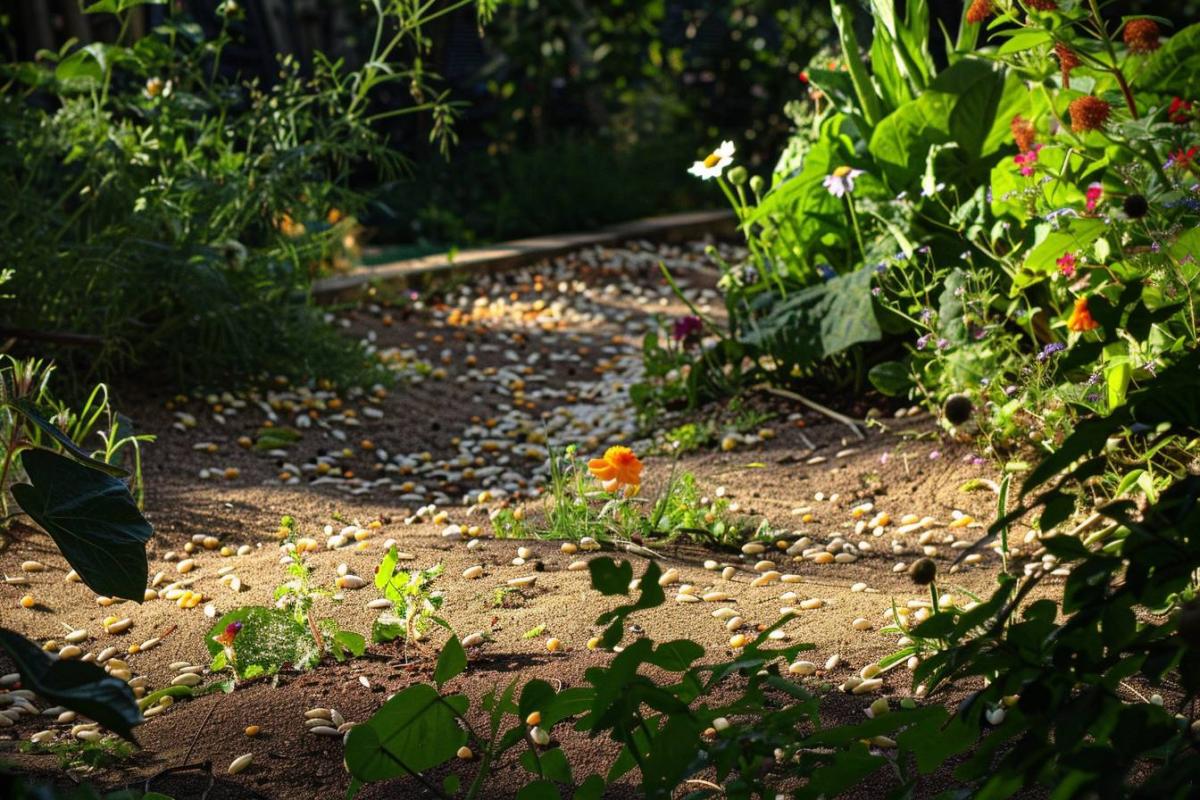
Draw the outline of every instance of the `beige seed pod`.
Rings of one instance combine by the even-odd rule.
[[[229,775],[235,775],[241,772],[251,765],[253,758],[253,753],[247,753],[233,760],[230,764],[227,771]]]

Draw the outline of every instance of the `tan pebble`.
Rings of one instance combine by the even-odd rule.
[[[816,670],[816,666],[813,662],[805,661],[797,661],[789,666],[789,672],[794,675],[805,676],[815,674]]]
[[[463,578],[472,580],[481,578],[484,574],[484,568],[480,565],[474,565],[464,570],[462,574]]]
[[[735,567],[731,566],[727,566],[721,571],[721,576],[724,580],[729,581],[733,579],[737,571]]]
[[[872,629],[872,625],[866,618],[857,618],[852,623],[852,629],[859,631],[868,631]]]
[[[799,607],[805,610],[812,610],[821,608],[824,604],[824,601],[818,598],[812,598],[801,601]]]
[[[22,562],[21,567],[21,571],[29,573],[42,572],[47,569],[46,565],[40,562],[32,560]]]

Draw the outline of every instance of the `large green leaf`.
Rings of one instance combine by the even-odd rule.
[[[154,532],[139,510],[127,486],[120,480],[53,452],[34,448],[21,453],[21,461],[31,483],[14,485],[11,490],[22,510],[49,533],[64,556],[86,585],[100,594],[143,602],[148,572],[144,546]]]
[[[1162,95],[1169,95],[1192,98],[1200,94],[1200,24],[1194,24],[1171,36],[1160,49],[1147,58],[1146,62],[1134,80],[1136,88]]]
[[[865,268],[847,275],[839,276],[791,295],[785,300],[778,302],[744,339],[747,344],[769,348],[774,352],[787,352],[799,363],[806,363],[841,352],[856,344],[879,340],[882,334],[875,312],[871,291],[872,269]],[[777,350],[774,345],[786,341],[785,350]]]
[[[108,675],[104,670],[92,664],[74,660],[54,661],[36,645],[14,632],[0,628],[0,646],[10,655],[20,674],[22,686],[34,692],[48,702],[68,708],[79,713],[130,740],[136,742],[131,729],[143,721],[132,691],[124,681]]]
[[[43,416],[32,403],[24,399],[20,399],[10,403],[10,407],[17,411],[31,423],[55,440],[62,448],[79,461],[93,468],[119,478],[128,477],[128,471],[120,467],[94,458],[87,452],[81,448],[59,428]]]
[[[992,146],[993,132],[1005,93],[1005,75],[986,60],[968,58],[960,61],[938,76],[921,96],[905,104],[881,121],[871,136],[869,149],[894,187],[907,186],[923,172],[929,150],[934,145],[956,142],[971,159],[978,159]]]
[[[1049,232],[1040,243],[1031,250],[1025,259],[1023,273],[1028,273],[1033,277],[1045,275],[1053,272],[1059,259],[1066,253],[1078,254],[1087,251],[1097,239],[1105,233],[1107,226],[1103,220],[1092,218],[1072,218],[1059,230]],[[1023,281],[1020,274],[1014,285],[1024,285],[1027,281]]]
[[[353,728],[346,739],[344,754],[346,768],[353,777],[364,782],[382,780],[427,771],[456,757],[457,750],[467,741],[467,734],[458,723],[456,714],[464,714],[468,706],[468,699],[462,695],[441,696],[433,687],[426,684],[417,684],[397,694],[384,704],[368,721]]]

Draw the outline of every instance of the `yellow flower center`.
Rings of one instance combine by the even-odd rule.
[[[837,178],[844,178],[850,174],[852,170],[852,168],[848,166],[839,166],[833,171],[833,176]]]
[[[704,163],[705,167],[710,168],[715,167],[720,161],[720,156],[714,152],[710,154],[704,159]]]

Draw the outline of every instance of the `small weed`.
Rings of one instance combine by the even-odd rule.
[[[91,743],[75,739],[45,743],[23,742],[19,745],[20,752],[35,754],[54,754],[57,758],[61,770],[79,769],[99,770],[111,768],[133,756],[135,749],[131,743],[113,736],[108,736]]]
[[[399,560],[397,550],[392,546],[376,570],[375,585],[393,605],[392,610],[382,614],[372,626],[372,641],[377,643],[390,642],[402,637],[407,641],[419,641],[431,622],[447,627],[446,623],[435,615],[445,599],[440,594],[431,590],[431,584],[442,572],[444,568],[440,564],[428,569],[403,570],[398,568]]]

